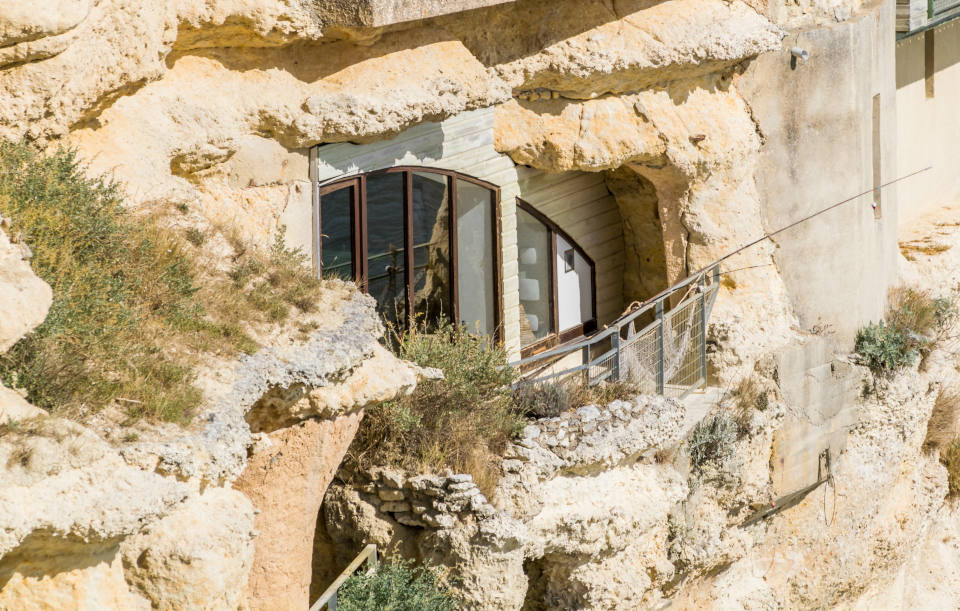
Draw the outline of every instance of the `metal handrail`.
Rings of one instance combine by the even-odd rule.
[[[518,368],[540,361],[559,358],[578,351],[603,341],[615,334],[620,334],[625,328],[642,315],[663,305],[665,301],[687,287],[696,282],[702,284],[709,274],[714,283],[719,279],[720,271],[719,263],[703,269],[641,303],[606,326],[606,328],[584,339],[523,358],[510,364],[511,367]],[[638,335],[648,330],[657,323],[655,321],[640,331]],[[605,354],[593,359],[594,361],[601,360],[610,354]],[[582,369],[590,365],[587,363],[577,368]]]
[[[369,566],[366,574],[369,574],[376,570],[378,563],[377,545],[373,544],[368,544],[364,548],[350,564],[324,592],[316,602],[310,607],[309,611],[320,611],[326,605],[329,611],[336,611],[337,605],[337,593],[339,589],[360,567],[364,562],[369,560]]]

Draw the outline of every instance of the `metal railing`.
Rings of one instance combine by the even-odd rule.
[[[641,393],[681,397],[706,384],[706,330],[719,285],[719,262],[703,270],[630,310],[603,330],[585,339],[528,357],[510,364],[521,371],[520,384],[538,383],[580,374],[590,386],[606,380],[629,382],[639,387]],[[570,359],[579,360],[578,364],[570,364]]]
[[[337,607],[337,593],[339,589],[361,566],[366,560],[368,564],[367,575],[376,570],[378,563],[378,559],[377,548],[375,544],[368,544],[361,552],[327,589],[314,604],[310,607],[309,611],[320,611],[325,605],[329,611],[336,611]]]
[[[952,10],[960,7],[960,0],[928,0],[928,17],[932,19],[939,17]]]

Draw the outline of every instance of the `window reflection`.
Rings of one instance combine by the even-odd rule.
[[[495,278],[493,244],[494,229],[491,190],[470,182],[456,179],[457,198],[458,296],[460,320],[470,332],[493,334],[495,327],[495,311],[494,286]]]
[[[414,300],[416,316],[424,316],[429,323],[453,313],[450,303],[450,286],[449,209],[447,189],[448,178],[444,174],[412,173],[414,268]]]
[[[521,314],[520,327],[522,345],[529,344],[554,333],[552,314],[552,297],[553,291],[551,265],[550,234],[548,227],[522,208],[518,208],[517,213],[518,228],[517,233],[518,246],[519,292]]]
[[[405,318],[406,287],[405,274],[403,175],[395,173],[369,175],[366,182],[368,291],[376,299],[380,313],[390,322],[403,322]]]
[[[320,201],[320,214],[323,231],[321,235],[321,265],[325,274],[338,276],[344,279],[353,279],[354,275],[353,260],[353,209],[352,202],[354,187],[346,187],[322,195]]]

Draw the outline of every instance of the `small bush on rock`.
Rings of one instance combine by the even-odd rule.
[[[956,307],[951,299],[930,297],[928,293],[908,288],[898,288],[890,292],[890,307],[885,321],[870,324],[858,331],[855,341],[855,352],[860,355],[866,365],[878,376],[888,376],[903,367],[911,366],[918,357],[923,357],[929,352],[943,330],[956,315]]]
[[[717,414],[698,423],[693,430],[688,441],[688,445],[691,463],[696,470],[702,470],[703,466],[709,462],[718,462],[732,453],[738,436],[738,425],[731,417],[725,414]]]
[[[532,418],[548,418],[555,417],[571,408],[571,397],[566,385],[559,382],[541,382],[543,383],[521,384],[514,392],[514,399],[520,411],[525,415]]]
[[[445,376],[439,380],[422,380],[412,394],[368,410],[347,457],[361,467],[374,465],[395,466],[416,471],[438,471],[444,468],[471,474],[482,491],[489,494],[499,478],[499,458],[511,439],[521,430],[525,421],[514,403],[510,387],[516,374],[507,364],[505,351],[487,338],[469,334],[465,328],[443,323],[429,331],[423,324],[409,331],[392,333],[390,342],[396,354],[421,366],[439,368]]]
[[[352,576],[339,588],[337,599],[337,609],[344,611],[452,611],[458,608],[458,599],[443,585],[440,571],[430,567],[414,567],[408,560],[392,559],[378,565],[377,569],[370,574],[359,573]]]
[[[602,382],[592,386],[585,384],[579,377],[561,381],[551,381],[519,385],[514,392],[514,399],[523,415],[534,418],[546,418],[555,417],[566,411],[587,405],[605,406],[616,400],[631,400],[641,393],[638,387],[627,382]]]

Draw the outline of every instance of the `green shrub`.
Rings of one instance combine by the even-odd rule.
[[[902,367],[912,365],[918,355],[917,350],[909,348],[911,343],[903,330],[882,322],[872,323],[858,331],[855,340],[855,351],[864,359],[864,363],[877,375],[888,375]]]
[[[398,559],[393,559],[382,562],[372,574],[357,573],[352,576],[339,588],[337,598],[337,609],[343,611],[453,611],[459,607],[458,600],[443,584],[439,570],[429,567],[413,567],[411,562]]]
[[[506,365],[506,352],[488,338],[472,335],[463,328],[447,323],[429,331],[422,325],[409,331],[390,333],[390,345],[398,356],[424,367],[436,367],[444,373],[443,380],[422,380],[412,394],[368,410],[347,457],[361,466],[391,465],[416,471],[450,469],[472,475],[482,491],[489,494],[499,478],[499,459],[511,439],[521,430],[525,421],[513,403],[510,388],[516,373]]]
[[[193,383],[198,351],[254,351],[257,347],[240,324],[266,320],[247,293],[268,293],[260,284],[276,287],[279,300],[308,310],[319,286],[308,269],[293,269],[303,261],[281,243],[270,252],[262,269],[265,280],[249,280],[245,287],[225,277],[200,280],[201,270],[179,232],[166,229],[158,216],[137,216],[125,207],[117,185],[85,176],[73,152],[61,150],[45,155],[25,144],[0,143],[0,213],[12,219],[11,236],[28,244],[33,253],[31,264],[35,272],[52,287],[54,298],[45,322],[0,358],[0,378],[8,385],[25,389],[32,403],[64,416],[81,418],[110,404],[121,405],[130,417],[185,422],[203,397]],[[187,234],[186,239],[199,246],[201,234]],[[240,256],[240,266],[258,255]]]
[[[903,287],[891,290],[890,304],[885,321],[870,324],[858,331],[855,341],[855,350],[863,359],[865,364],[877,375],[888,376],[902,367],[911,366],[917,358],[925,356],[948,324],[955,318],[957,311],[952,298],[932,298],[927,292]]]
[[[738,425],[731,417],[725,414],[717,414],[698,423],[693,430],[688,441],[691,463],[696,470],[701,470],[704,465],[709,462],[718,462],[732,453],[738,436]]]

